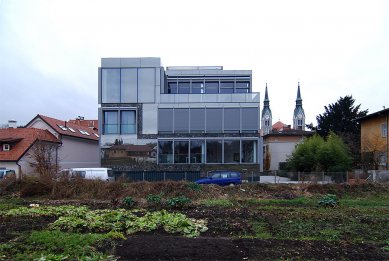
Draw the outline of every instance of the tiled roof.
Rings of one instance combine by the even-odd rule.
[[[97,141],[99,140],[98,132],[95,130],[65,121],[60,120],[46,116],[38,114],[30,123],[32,122],[38,117],[42,119],[45,122],[58,133],[62,135],[75,137],[92,140]],[[27,127],[29,124],[28,122]]]
[[[34,128],[10,128],[6,129],[0,129],[0,144],[10,144],[12,148],[8,151],[0,151],[0,161],[18,161],[37,140],[50,142],[61,143],[58,139],[47,130],[38,129]]]
[[[277,131],[284,129],[282,128],[285,128],[289,126],[280,121],[277,121],[276,123],[272,125],[272,129],[274,130],[278,130]]]
[[[68,122],[72,124],[78,125],[86,128],[93,129],[98,129],[98,120],[94,120],[80,119],[76,119],[74,120],[69,120]]]
[[[134,145],[131,144],[127,145],[114,145],[110,147],[110,149],[117,150],[135,151],[141,152],[139,151],[149,152],[153,150],[153,146],[149,145]]]

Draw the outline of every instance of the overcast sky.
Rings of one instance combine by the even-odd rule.
[[[253,91],[261,93],[261,110],[266,81],[268,85],[270,104],[274,124],[278,119],[287,124],[291,124],[299,80],[307,124],[312,122],[316,125],[315,116],[324,112],[324,106],[346,95],[352,95],[363,108],[373,112],[389,106],[388,96],[389,82],[389,1],[295,1],[213,1],[209,0],[183,1],[86,1],[76,0],[56,1],[52,0],[42,1],[0,0],[0,124],[12,119],[18,120],[18,125],[25,124],[37,114],[41,114],[65,120],[72,119],[80,115],[89,118],[97,118],[97,71],[101,57],[161,57],[163,66],[191,66],[222,65],[226,69],[249,69],[253,71]]]

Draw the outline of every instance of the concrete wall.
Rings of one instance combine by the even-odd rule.
[[[270,170],[279,170],[279,163],[282,162],[286,162],[287,158],[291,155],[294,150],[296,145],[299,142],[271,142],[273,143],[268,143],[268,146],[270,154],[271,159],[270,164]]]

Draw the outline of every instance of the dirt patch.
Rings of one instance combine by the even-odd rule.
[[[268,260],[287,259],[294,260],[303,259],[326,260],[337,260],[341,259],[350,260],[388,260],[389,255],[382,252],[375,246],[367,244],[359,244],[337,243],[318,241],[271,240],[249,239],[234,239],[219,237],[220,238],[210,237],[188,238],[183,237],[155,234],[138,234],[130,237],[117,247],[115,255],[120,256],[120,260]]]

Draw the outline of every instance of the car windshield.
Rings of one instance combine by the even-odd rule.
[[[221,176],[221,174],[219,173],[215,173],[217,174],[214,174],[210,177],[215,178],[220,178]]]

